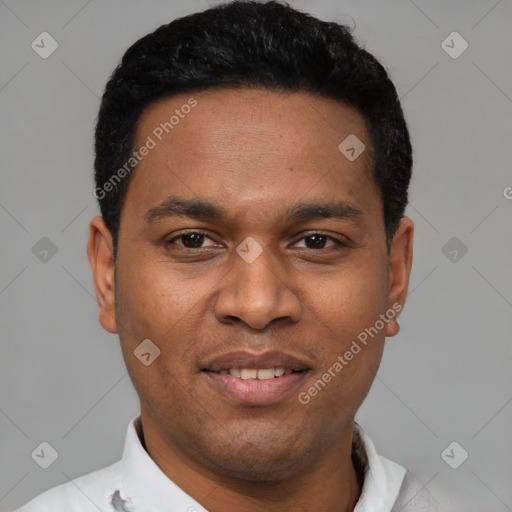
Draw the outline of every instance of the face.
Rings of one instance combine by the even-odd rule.
[[[278,93],[265,90],[223,89],[171,97],[152,104],[139,119],[135,148],[154,146],[141,159],[132,178],[123,208],[115,273],[109,233],[100,217],[92,221],[88,249],[100,307],[100,322],[108,332],[119,333],[124,359],[140,400],[145,436],[150,435],[198,467],[255,480],[285,475],[314,464],[351,431],[354,416],[370,388],[381,359],[385,336],[395,335],[399,327],[388,311],[397,312],[404,303],[412,257],[412,222],[403,218],[388,254],[380,193],[371,176],[371,143],[365,121],[353,108],[304,93]],[[356,158],[348,159],[337,146],[353,133],[367,148]],[[171,129],[161,126],[176,112]],[[154,346],[161,352],[155,360]]]

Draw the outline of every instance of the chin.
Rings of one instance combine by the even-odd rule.
[[[276,482],[285,480],[291,476],[296,474],[296,469],[300,462],[296,460],[276,460],[274,456],[267,459],[261,457],[255,461],[255,460],[231,461],[216,461],[216,472],[225,476],[229,476],[230,478],[242,481],[259,482]]]
[[[283,480],[295,474],[304,467],[307,457],[305,452],[291,443],[287,443],[282,437],[278,445],[274,441],[266,443],[260,440],[256,443],[247,439],[238,446],[230,442],[229,449],[224,449],[220,452],[205,454],[209,459],[210,463],[215,466],[215,472],[239,480],[258,482],[266,482]]]

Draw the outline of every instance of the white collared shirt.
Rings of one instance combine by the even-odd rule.
[[[128,428],[122,459],[109,467],[91,473],[56,487],[45,492],[15,512],[204,512],[208,512],[164,474],[147,453],[140,440],[141,425],[139,416],[131,421]],[[376,450],[372,441],[358,424],[354,422],[354,438],[352,452],[364,469],[364,482],[360,498],[353,512],[437,512],[437,506],[428,492],[403,467],[379,455]]]

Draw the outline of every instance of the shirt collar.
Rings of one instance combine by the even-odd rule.
[[[127,512],[132,511],[158,512],[169,509],[169,504],[173,505],[173,510],[208,512],[163,473],[146,451],[141,441],[142,431],[140,415],[129,423],[121,465],[121,482],[120,497],[124,500],[124,507]],[[354,422],[354,433],[352,449],[352,456],[364,473],[364,482],[360,497],[353,512],[377,512],[390,510],[397,499],[406,470],[401,466],[379,455],[372,441],[358,424]]]
[[[354,434],[352,450],[353,457],[357,459],[364,469],[364,482],[361,494],[353,512],[375,512],[391,510],[399,494],[406,471],[404,467],[378,454],[372,441],[360,425],[354,422]]]
[[[125,509],[129,512],[133,511],[158,512],[169,510],[172,503],[172,510],[205,512],[209,512],[202,507],[191,497],[166,476],[149,455],[142,444],[142,427],[140,415],[131,421],[129,425],[121,465],[121,497],[126,500]]]

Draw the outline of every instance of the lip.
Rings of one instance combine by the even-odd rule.
[[[261,353],[253,353],[246,351],[237,351],[224,354],[206,362],[202,369],[212,372],[219,372],[222,370],[228,370],[232,368],[244,368],[253,369],[279,367],[296,371],[308,370],[310,368],[307,362],[284,352],[276,351],[269,351]]]
[[[233,401],[239,404],[248,405],[266,405],[278,402],[294,389],[298,387],[307,374],[308,370],[304,370],[298,372],[267,380],[262,380],[256,379],[250,380],[246,380],[228,375],[205,371],[203,373],[211,384],[218,390]]]
[[[270,351],[258,354],[245,351],[238,351],[225,354],[213,359],[202,368],[202,373],[216,390],[236,403],[246,405],[266,405],[275,403],[281,400],[299,386],[311,369],[306,362],[286,353],[275,351]],[[217,373],[223,370],[228,370],[232,368],[247,368],[251,369],[274,368],[278,367],[294,371],[292,373],[271,379],[265,380],[254,379],[246,380],[227,374]]]

